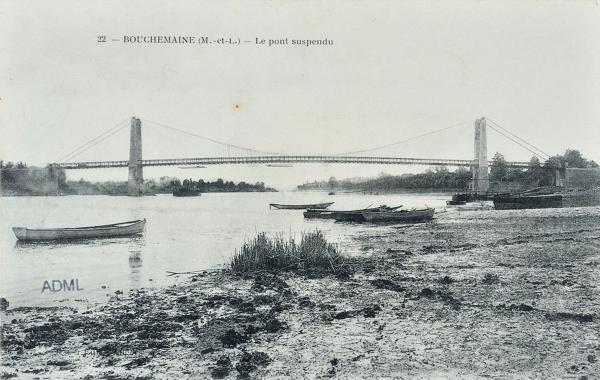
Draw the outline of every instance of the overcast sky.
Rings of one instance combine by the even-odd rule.
[[[4,0],[0,2],[0,158],[42,165],[56,160],[106,130],[136,115],[143,120],[143,154],[146,159],[244,154],[196,138],[152,125],[150,120],[215,139],[261,150],[297,154],[332,154],[375,147],[453,125],[458,127],[424,138],[366,154],[404,157],[473,159],[473,120],[484,115],[550,154],[561,153],[567,148],[579,148],[585,156],[600,162],[600,5],[594,1],[551,2],[531,1],[464,2],[322,1],[159,2],[155,1],[36,2]],[[267,182],[282,187],[334,175],[339,178],[423,170],[411,167],[311,165],[282,168],[224,166],[190,171],[167,167],[145,169],[145,178],[167,175]],[[332,39],[333,47],[261,46],[250,43],[234,46],[123,44],[124,35],[177,35],[248,40],[263,39]],[[77,161],[128,159],[128,128],[124,129],[73,159]],[[488,129],[489,158],[498,150],[509,160],[527,161],[532,153]],[[126,180],[126,169],[68,172],[70,178]],[[97,43],[98,35],[107,35],[108,43]]]

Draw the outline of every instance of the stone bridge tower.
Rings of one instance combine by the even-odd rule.
[[[134,117],[131,120],[130,143],[128,186],[128,196],[139,196],[143,195],[143,176],[142,153],[141,120]]]
[[[478,193],[486,193],[488,190],[490,185],[488,168],[487,153],[487,142],[486,121],[485,117],[475,120],[474,137],[474,155],[473,178],[473,192]]]

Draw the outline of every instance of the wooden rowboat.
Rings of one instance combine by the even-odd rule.
[[[435,208],[425,208],[427,209],[413,210],[387,211],[375,212],[363,212],[362,215],[366,222],[377,223],[385,223],[408,222],[424,222],[432,219],[435,211]]]
[[[146,223],[146,219],[105,225],[69,228],[33,229],[22,227],[13,227],[13,230],[18,240],[36,241],[55,240],[86,239],[92,238],[115,237],[127,236],[142,233]]]
[[[402,207],[402,205],[393,207],[390,207],[385,205],[381,205],[381,206],[369,208],[354,210],[340,210],[336,211],[332,210],[309,209],[304,212],[304,217],[308,219],[314,218],[325,219],[334,219],[337,221],[364,221],[364,218],[362,216],[362,212],[389,211],[393,211],[398,209]]]
[[[333,202],[326,202],[328,203],[308,204],[300,204],[292,205],[278,204],[270,203],[269,205],[270,209],[272,207],[278,209],[293,209],[297,210],[302,209],[325,209],[335,203]]]

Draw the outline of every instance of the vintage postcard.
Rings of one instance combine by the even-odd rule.
[[[0,379],[276,379],[599,378],[600,368],[600,9],[597,1],[174,1],[2,1],[0,8]]]

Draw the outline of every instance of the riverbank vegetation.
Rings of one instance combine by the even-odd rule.
[[[182,187],[196,189],[202,192],[274,192],[278,190],[265,186],[264,182],[257,182],[254,184],[247,183],[243,181],[236,184],[232,181],[225,181],[220,178],[213,182],[200,179],[196,181],[192,179],[185,179],[181,182],[178,178],[166,177],[161,177],[158,183],[152,179],[146,182],[148,188],[158,193],[165,192],[169,193],[173,190]]]
[[[454,171],[450,171],[447,167],[442,166],[429,169],[423,173],[413,174],[392,175],[381,173],[377,178],[364,178],[337,180],[334,176],[326,181],[316,181],[296,186],[300,190],[315,190],[320,189],[329,190],[368,191],[378,191],[391,192],[397,190],[423,190],[460,191],[470,188],[472,177],[471,169],[467,167],[460,167]],[[505,184],[510,183],[526,188],[554,185],[556,169],[563,170],[567,168],[597,168],[598,164],[594,161],[586,158],[576,149],[567,149],[564,154],[551,156],[543,164],[535,155],[529,162],[529,167],[525,169],[508,167],[508,162],[501,153],[496,152],[490,163],[490,178],[492,185],[501,183]]]
[[[235,253],[230,263],[231,272],[238,274],[262,271],[277,272],[281,271],[302,272],[310,272],[314,271],[337,274],[348,271],[347,264],[335,245],[328,242],[320,229],[316,231],[302,234],[300,242],[296,243],[293,237],[285,239],[280,234],[270,238],[265,232],[259,234],[253,239],[244,243],[240,250]]]
[[[263,192],[276,191],[275,189],[268,187],[262,182],[258,182],[254,184],[249,184],[242,181],[236,184],[232,181],[225,181],[220,178],[213,182],[200,179],[197,181],[190,179],[181,180],[177,178],[164,176],[157,180],[152,178],[144,182],[143,192],[149,194],[171,194],[173,191],[182,187],[196,189],[204,193],[207,192]],[[81,179],[78,181],[67,181],[67,187],[64,193],[67,194],[88,195],[93,194],[116,195],[127,195],[127,181],[121,181],[90,182]]]
[[[0,161],[0,186],[1,194],[5,196],[34,196],[39,195],[43,196],[58,195],[127,195],[127,181],[110,181],[94,182],[81,179],[77,181],[67,180],[65,170],[51,167],[42,168],[36,167],[30,167],[25,163],[20,161],[16,163]],[[164,176],[159,179],[149,179],[144,182],[144,194],[168,194],[181,187],[189,187],[197,189],[203,192],[269,192],[278,190],[267,186],[262,181],[252,184],[242,181],[236,184],[232,181],[225,181],[220,178],[213,182],[200,179],[196,180],[186,179],[182,181],[178,178]]]
[[[64,170],[47,167],[46,168],[30,167],[24,162],[20,161],[16,163],[3,161],[0,160],[0,193],[3,195],[54,195],[63,192],[67,189],[66,178]]]
[[[461,190],[465,189],[469,186],[472,175],[469,168],[460,168],[451,173],[446,167],[439,167],[432,169],[428,169],[425,173],[411,174],[404,174],[397,176],[382,173],[376,178],[353,180],[351,179],[339,180],[332,176],[328,181],[317,181],[297,186],[298,190],[312,190],[319,189],[338,190],[361,191],[392,191],[400,189],[416,190],[427,189],[432,189],[450,191]]]

